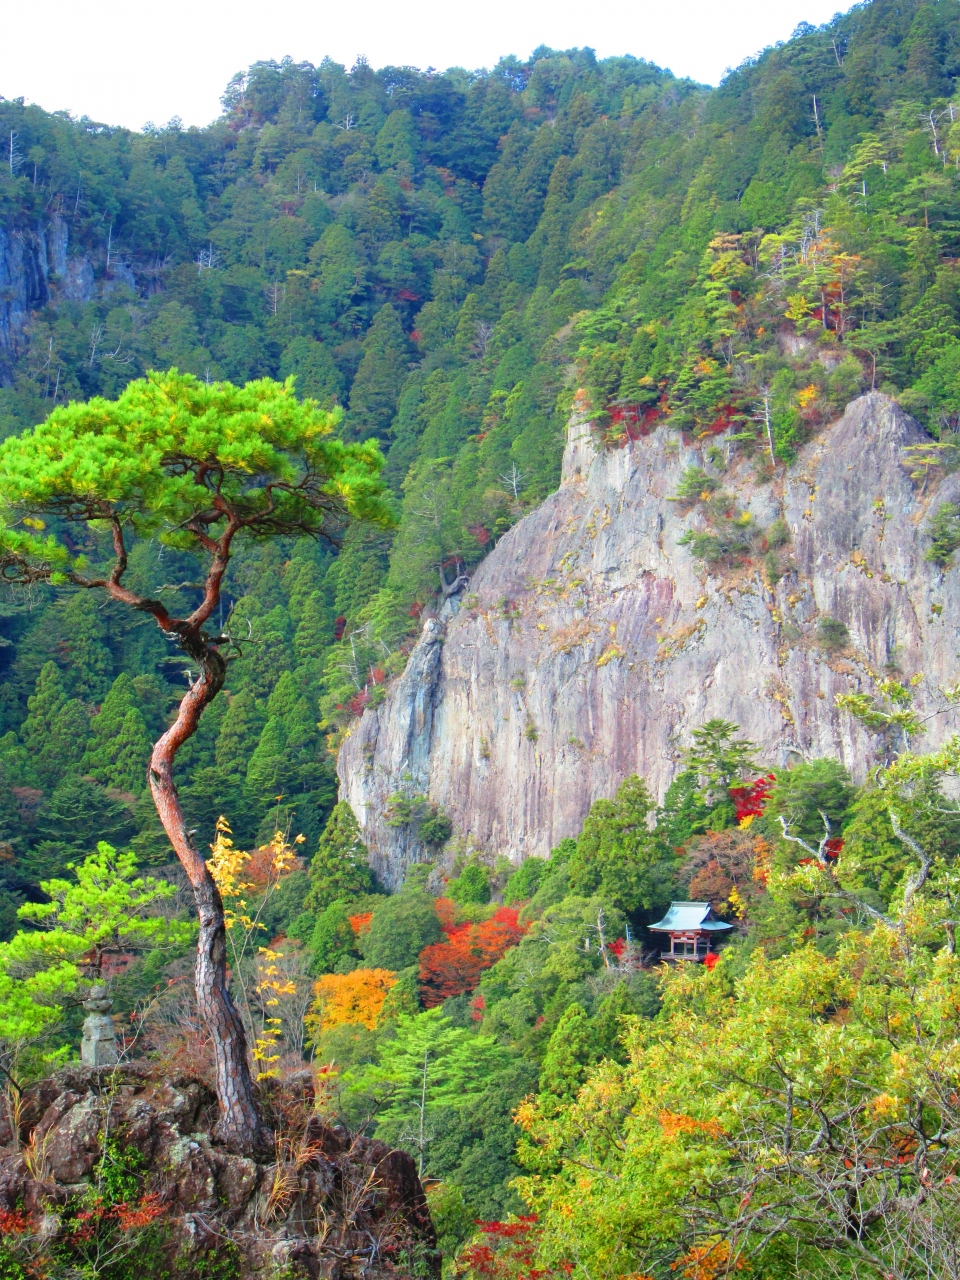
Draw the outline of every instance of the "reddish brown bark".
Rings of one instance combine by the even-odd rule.
[[[247,1044],[241,1017],[230,996],[226,976],[227,955],[223,902],[207,866],[187,831],[173,777],[173,764],[178,747],[195,732],[201,714],[222,686],[226,672],[222,657],[214,649],[205,654],[204,671],[181,702],[177,719],[154,746],[149,767],[149,783],[158,815],[193,888],[199,920],[199,932],[195,980],[199,1012],[209,1032],[214,1050],[217,1094],[220,1108],[217,1136],[230,1147],[249,1153],[270,1147],[256,1104],[247,1055]]]
[[[213,558],[204,586],[204,597],[196,610],[185,619],[173,619],[160,602],[141,598],[122,586],[121,579],[126,566],[126,553],[120,524],[114,523],[115,568],[103,585],[110,594],[137,609],[152,614],[164,632],[175,635],[181,648],[196,663],[200,674],[181,701],[175,721],[154,745],[148,769],[148,780],[158,816],[193,889],[200,923],[195,978],[198,1007],[214,1048],[217,1093],[220,1110],[216,1136],[228,1146],[246,1152],[262,1152],[270,1149],[270,1136],[264,1129],[255,1100],[243,1022],[228,989],[225,920],[222,900],[205,861],[186,828],[173,775],[174,760],[180,747],[195,733],[202,713],[223,687],[227,667],[215,641],[203,634],[203,627],[216,608],[232,540],[241,523],[230,516],[224,533],[215,541],[199,530],[193,530]]]

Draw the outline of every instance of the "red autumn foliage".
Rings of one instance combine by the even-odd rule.
[[[125,1230],[145,1227],[154,1221],[164,1213],[164,1206],[161,1202],[159,1194],[151,1193],[144,1196],[134,1205],[122,1203],[115,1206],[115,1214],[120,1227]]]
[[[439,920],[442,931],[448,936],[467,927],[466,924],[457,924],[458,906],[451,898],[439,897],[434,900],[434,907]]]
[[[418,618],[423,613],[424,605],[418,601],[415,601],[408,611],[408,615],[412,618]]]
[[[775,782],[775,776],[771,774],[741,786],[729,788],[729,794],[734,804],[736,817],[739,822],[748,817],[758,817],[762,815],[768,795]]]
[[[827,840],[824,847],[824,851],[827,857],[832,860],[838,858],[844,846],[844,839],[841,837],[835,837]]]
[[[659,406],[643,408],[638,404],[621,402],[610,404],[608,410],[611,425],[623,430],[626,440],[635,441],[648,435],[655,424],[660,412]]]
[[[406,288],[401,288],[396,295],[399,300],[408,301],[419,301],[419,295]]]
[[[728,404],[721,407],[717,415],[707,428],[699,433],[701,436],[719,434],[727,430],[733,425],[738,408],[734,405]]]
[[[446,940],[426,947],[420,954],[420,975],[422,1000],[425,1007],[432,1007],[451,997],[473,990],[479,981],[481,973],[499,960],[523,935],[525,928],[519,924],[517,908],[499,907],[491,918],[479,924],[454,926],[447,934]]]
[[[619,961],[622,957],[627,945],[625,938],[618,938],[606,945],[608,950]]]
[[[704,956],[703,963],[705,968],[712,970],[719,961],[719,957],[716,953],[709,952]]]
[[[369,930],[372,917],[372,912],[363,912],[348,917],[348,921],[355,935],[359,938]]]
[[[482,1021],[484,1013],[486,1009],[486,1004],[484,996],[482,994],[475,997],[471,1004],[471,1017],[473,1021],[478,1022]]]
[[[500,926],[506,927],[517,932],[516,942],[526,931],[526,926],[521,926],[519,921],[520,907],[499,906],[487,924],[495,923]]]
[[[512,1222],[476,1222],[482,1240],[467,1246],[457,1257],[455,1276],[471,1275],[487,1280],[540,1280],[550,1273],[534,1266],[538,1232],[536,1215],[523,1215]]]
[[[729,903],[729,896],[735,885],[733,879],[726,875],[717,860],[711,860],[691,878],[689,892],[691,901],[708,901],[715,911],[723,915]]]
[[[112,1205],[98,1197],[89,1208],[76,1213],[70,1221],[70,1229],[66,1237],[67,1242],[75,1247],[100,1238],[103,1228],[115,1225],[122,1231],[143,1229],[165,1214],[166,1209],[158,1193],[149,1193],[133,1203],[122,1202]]]
[[[30,1219],[21,1209],[11,1210],[0,1209],[0,1236],[7,1235],[24,1234],[34,1229]]]
[[[340,615],[335,619],[334,626],[334,640],[338,641],[342,639],[346,625],[346,618],[344,615]]]
[[[608,410],[611,423],[619,424],[636,424],[639,419],[639,407],[636,403],[611,403]]]
[[[360,716],[370,701],[369,689],[365,688],[350,699],[348,705],[352,715]]]
[[[468,526],[468,531],[482,547],[490,541],[491,533],[485,526],[478,524]]]
[[[375,685],[382,684],[386,677],[386,673],[384,669],[378,666],[379,667],[371,667],[370,672],[371,682]]]

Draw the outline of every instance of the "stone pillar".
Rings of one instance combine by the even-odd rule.
[[[118,1053],[113,1022],[109,1015],[113,1001],[107,996],[106,987],[101,984],[94,984],[82,1006],[88,1014],[83,1023],[81,1046],[81,1061],[86,1065],[99,1068],[117,1065]]]

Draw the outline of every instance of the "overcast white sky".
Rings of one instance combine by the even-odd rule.
[[[290,56],[318,63],[326,54],[350,67],[361,53],[376,67],[387,64],[442,68],[455,65],[473,68],[491,66],[505,53],[524,57],[540,43],[559,48],[590,45],[601,56],[630,53],[706,83],[717,83],[725,70],[774,41],[787,39],[799,21],[824,22],[836,11],[836,0],[541,0],[484,0],[470,4],[441,0],[366,0],[151,0],[6,0],[0,31],[0,96],[23,97],[49,110],[65,109],[107,123],[140,129],[147,120],[161,125],[177,114],[187,124],[205,125],[219,113],[219,97],[230,76],[257,60]]]

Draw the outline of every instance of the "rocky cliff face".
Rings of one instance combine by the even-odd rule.
[[[0,226],[0,377],[8,375],[14,359],[22,344],[23,332],[30,312],[45,305],[49,299],[49,278],[52,273],[65,268],[65,233],[63,237],[63,264],[59,260],[60,238],[49,234],[47,228],[26,232],[19,230],[8,231]]]
[[[693,729],[714,716],[737,722],[771,762],[834,754],[860,779],[885,746],[834,706],[835,693],[873,689],[886,668],[925,677],[916,694],[923,715],[944,707],[939,690],[960,678],[956,625],[960,603],[960,572],[926,562],[928,512],[960,493],[960,476],[920,486],[904,467],[903,450],[924,435],[891,399],[874,392],[850,404],[843,417],[808,445],[792,467],[759,486],[749,459],[734,460],[721,482],[764,528],[780,517],[790,528],[792,569],[772,589],[758,560],[727,572],[709,571],[678,540],[703,518],[671,501],[685,468],[704,464],[701,451],[664,430],[614,451],[598,452],[588,422],[571,422],[560,489],[505,536],[476,572],[460,599],[427,622],[407,668],[379,708],[365,712],[340,751],[341,790],[356,812],[379,873],[396,885],[407,863],[424,855],[412,828],[391,826],[385,816],[393,793],[420,794],[445,807],[459,831],[477,846],[515,859],[546,854],[562,838],[576,833],[590,805],[636,771],[663,797]],[[840,654],[825,651],[818,641],[818,622],[828,616],[847,626],[851,643]],[[957,726],[954,714],[932,718],[920,746],[931,747]]]
[[[96,292],[94,267],[89,253],[68,255],[68,224],[58,213],[48,221],[31,228],[0,226],[0,386],[8,383],[17,357],[23,351],[31,314],[56,299],[87,302]],[[135,290],[136,282],[128,266],[114,263],[99,287],[104,294],[118,283]]]

